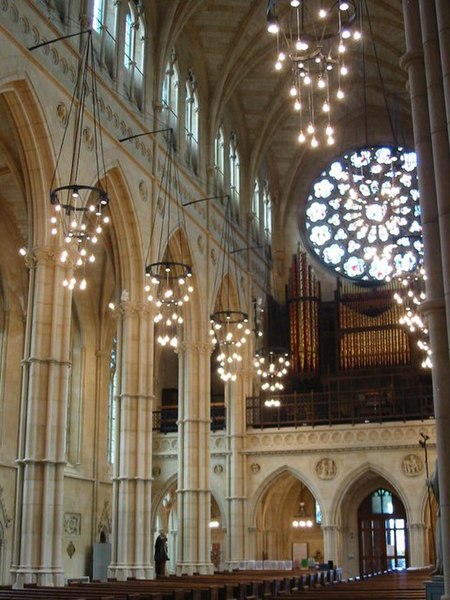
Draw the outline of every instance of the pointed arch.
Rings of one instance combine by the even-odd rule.
[[[122,290],[127,290],[131,298],[137,301],[142,301],[144,296],[144,263],[143,246],[138,219],[128,182],[120,165],[116,164],[107,170],[108,191],[110,196],[110,208],[113,234],[112,232],[114,247],[118,249],[114,256],[114,262],[118,270],[118,282]]]
[[[3,101],[11,121],[12,129],[19,146],[14,153],[14,158],[10,165],[16,175],[21,178],[23,185],[24,206],[27,218],[26,224],[22,230],[24,238],[23,243],[31,247],[45,244],[48,238],[49,221],[48,217],[50,202],[42,201],[49,198],[50,184],[55,164],[53,158],[55,154],[50,142],[51,138],[45,117],[36,92],[27,75],[13,78],[7,77],[0,81],[0,97]],[[18,219],[22,221],[23,216]]]
[[[283,465],[278,468],[269,474],[267,476],[261,483],[250,500],[248,508],[249,522],[252,527],[256,527],[258,508],[262,500],[271,488],[275,485],[276,481],[288,475],[292,477],[305,485],[313,496],[320,502],[320,497],[319,492],[315,483],[309,475],[309,474],[300,472],[299,470],[289,465]]]
[[[390,486],[390,489],[395,492],[402,502],[405,508],[409,520],[411,509],[411,502],[406,492],[393,477],[391,471],[383,465],[366,462],[359,465],[353,470],[348,471],[343,479],[336,487],[332,502],[329,508],[326,520],[332,523],[340,524],[341,517],[343,516],[343,508],[346,504],[346,498],[352,498],[353,503],[358,503],[358,497],[360,501],[367,495],[369,482],[375,487],[382,484]]]

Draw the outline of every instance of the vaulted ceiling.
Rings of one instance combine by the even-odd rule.
[[[260,164],[264,164],[269,176],[277,223],[274,242],[277,246],[277,231],[294,242],[302,229],[302,210],[311,182],[331,159],[345,150],[367,144],[393,143],[395,138],[402,144],[412,145],[409,98],[406,87],[406,75],[398,63],[405,50],[402,0],[357,0],[362,16],[363,42],[354,43],[346,61],[350,68],[346,85],[346,100],[335,105],[333,119],[336,125],[336,143],[329,148],[325,144],[315,149],[298,143],[299,118],[293,109],[289,91],[291,80],[290,69],[275,72],[276,42],[266,29],[267,0],[159,0],[148,17],[150,27],[157,27],[159,32],[158,46],[161,53],[178,45],[184,49],[179,59],[186,65],[195,69],[201,102],[208,102],[208,132],[212,137],[226,112],[232,113],[239,136],[243,165],[254,177]],[[276,9],[281,16],[290,9],[288,0],[277,0]],[[318,0],[304,0],[311,4],[319,5]]]

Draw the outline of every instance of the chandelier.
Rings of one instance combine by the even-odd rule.
[[[280,400],[272,397],[274,393],[278,393],[284,390],[283,378],[287,375],[290,364],[288,352],[282,348],[263,347],[256,351],[253,363],[257,373],[261,381],[261,389],[265,395],[269,394],[265,401],[265,405],[269,407],[280,407]]]
[[[91,31],[88,31],[80,59],[77,79],[69,108],[63,116],[65,127],[51,184],[50,201],[53,208],[51,219],[51,235],[57,236],[62,234],[65,246],[60,255],[60,263],[66,263],[72,267],[72,275],[64,280],[63,284],[69,289],[85,289],[87,285],[85,273],[87,264],[95,262],[95,250],[104,226],[111,221],[106,211],[109,204],[109,198],[106,186],[106,176],[97,92],[94,50]],[[86,159],[84,163],[92,165],[89,173],[84,164],[82,175],[80,161],[82,156]],[[60,181],[66,179],[66,183],[60,186],[54,185],[59,174]],[[94,157],[88,157],[88,152],[92,152]],[[61,174],[66,169],[65,177]]]
[[[414,273],[401,274],[398,278],[400,289],[394,293],[394,300],[403,307],[404,311],[399,320],[399,323],[408,329],[410,333],[417,337],[417,345],[422,354],[422,359],[421,364],[422,368],[432,368],[432,363],[431,356],[432,354],[429,342],[429,332],[419,312],[419,308],[421,304],[426,298],[425,287],[426,275],[424,269],[421,267]]]
[[[183,315],[183,306],[188,302],[193,291],[192,278],[192,268],[186,261],[186,242],[184,238],[185,225],[180,193],[180,184],[178,174],[173,156],[173,143],[170,135],[159,187],[145,270],[147,282],[145,288],[147,299],[157,311],[154,317],[156,341],[161,345],[176,348],[180,337],[184,320]],[[155,233],[159,226],[158,247],[156,251],[157,257],[156,261],[151,262],[149,257],[152,253]]]
[[[349,71],[348,51],[350,42],[361,40],[361,30],[358,26],[357,0],[289,0],[290,7],[280,0],[268,0],[267,11],[267,30],[277,39],[275,70],[282,71],[286,64],[291,71],[291,83],[289,93],[293,103],[294,111],[298,113],[300,118],[300,126],[298,141],[302,143],[308,141],[313,148],[319,147],[319,138],[324,135],[329,146],[334,143],[334,130],[332,116],[334,101],[341,102],[345,99],[344,83]]]
[[[233,295],[231,274],[235,275],[233,281],[238,282],[237,261],[232,256],[236,249],[233,237],[233,230],[231,226],[231,201],[228,199],[224,216],[224,224],[221,241],[221,255],[216,273],[216,280],[220,276],[221,285],[215,310],[210,314],[210,335],[214,343],[218,345],[219,351],[216,358],[218,365],[217,371],[224,382],[235,381],[237,369],[242,361],[242,352],[251,332],[247,313],[240,310],[240,296],[239,285]]]
[[[301,487],[299,504],[299,508],[292,521],[292,527],[297,528],[309,528],[313,527],[314,523],[314,518],[308,515],[306,509],[306,504],[303,498],[304,491],[305,487],[302,482]]]

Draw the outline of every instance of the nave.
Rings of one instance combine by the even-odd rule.
[[[207,576],[198,575],[177,577],[173,576],[150,581],[137,580],[82,583],[75,580],[64,588],[38,588],[29,586],[22,590],[0,589],[0,599],[7,600],[180,600],[275,600],[281,598],[290,598],[299,600],[425,600],[425,582],[430,582],[430,574],[428,570],[402,571],[378,573],[372,576],[344,582],[336,571],[309,572],[289,571],[258,572],[246,571],[230,573],[218,573]]]

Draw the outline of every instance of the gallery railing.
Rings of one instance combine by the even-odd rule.
[[[265,406],[263,397],[247,397],[246,402],[246,419],[247,427],[260,428],[270,428],[349,424],[376,422],[419,420],[426,420],[434,417],[433,397],[431,384],[412,387],[404,387],[398,390],[350,391],[345,393],[321,392],[296,393],[279,397],[280,407]]]
[[[265,398],[258,396],[246,398],[246,424],[248,428],[273,428],[349,424],[418,420],[427,420],[434,417],[432,385],[422,384],[417,386],[358,391],[348,390],[338,392],[334,391],[285,394],[278,396],[280,407],[265,407]],[[153,411],[153,430],[163,433],[177,432],[178,407],[171,407]],[[223,402],[212,402],[211,407],[211,431],[224,430],[226,425],[226,414]]]

